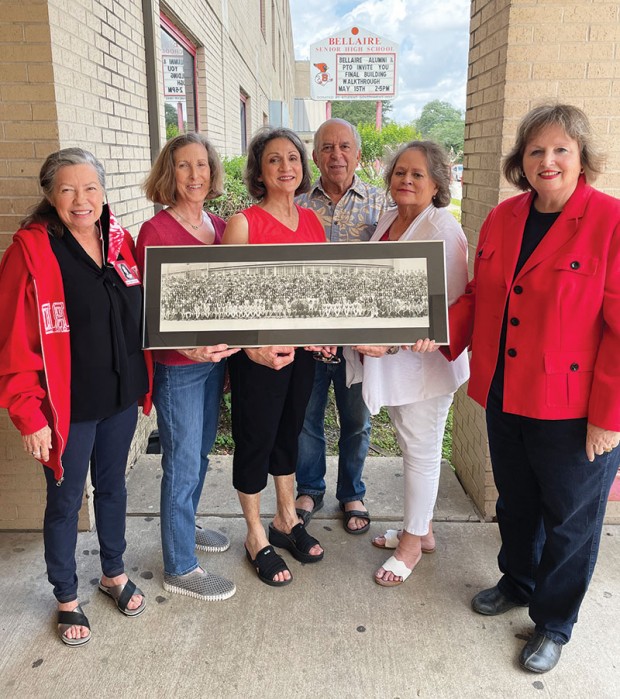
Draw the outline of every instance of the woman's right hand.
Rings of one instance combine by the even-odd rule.
[[[295,355],[295,348],[290,346],[267,346],[256,348],[247,348],[244,350],[249,358],[254,362],[261,365],[266,366],[275,370],[279,370],[293,362]]]
[[[40,461],[47,462],[49,459],[49,454],[52,447],[52,432],[49,426],[47,425],[36,432],[28,435],[22,435],[24,450]]]
[[[183,356],[195,362],[210,362],[217,363],[226,358],[240,351],[240,348],[230,348],[225,344],[221,344],[214,346],[206,346],[187,349],[178,349],[177,351]]]

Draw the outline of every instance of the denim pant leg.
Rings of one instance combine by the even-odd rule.
[[[91,471],[94,491],[95,512],[103,573],[110,576],[123,572],[122,556],[125,549],[125,528],[126,506],[125,471],[127,456],[137,417],[137,407],[135,404],[128,409],[105,420],[72,423],[63,455],[64,479],[59,487],[50,468],[44,468],[47,485],[47,502],[44,520],[44,542],[48,579],[54,587],[54,595],[59,602],[68,602],[77,599],[77,580],[75,554],[79,511],[81,507],[88,468],[92,461]]]
[[[157,363],[154,378],[154,403],[156,408],[162,453],[161,514],[161,528],[164,569],[168,575],[182,575],[196,569],[198,562],[195,552],[195,512],[209,461],[204,455],[208,439],[214,440],[218,413],[215,409],[211,415],[205,415],[205,406],[219,409],[219,401],[221,394],[221,380],[209,381],[210,374],[215,370],[215,377],[224,370],[220,364],[202,363],[179,366],[170,366]],[[207,390],[217,393],[217,398],[213,395],[207,396]]]
[[[127,409],[115,415],[97,422],[95,438],[91,461],[91,478],[94,490],[93,499],[102,570],[107,577],[114,577],[124,572],[123,555],[126,549],[125,530],[126,526],[127,494],[125,476],[129,451],[137,423],[138,411],[137,402]]]
[[[201,458],[199,481],[192,497],[195,517],[197,512],[200,498],[209,464],[209,455],[216,439],[225,374],[226,362],[221,360],[218,364],[211,364],[212,369],[208,374],[205,381]]]
[[[341,358],[341,363],[335,366],[333,380],[336,404],[340,419],[339,455],[338,464],[338,478],[336,494],[336,499],[342,503],[360,500],[365,497],[366,489],[362,476],[365,460],[368,454],[371,428],[370,413],[362,397],[362,383],[356,383],[347,389],[346,382],[346,366],[342,353],[342,348],[338,348],[338,354]]]
[[[336,366],[317,362],[316,363],[312,392],[306,410],[304,422],[298,443],[298,453],[296,473],[297,490],[299,494],[314,495],[319,495],[325,492],[326,454],[326,445],[324,425],[329,386]]]
[[[79,511],[81,507],[86,479],[95,435],[95,422],[71,424],[63,458],[64,474],[62,483],[58,486],[51,469],[43,467],[47,486],[47,499],[43,527],[45,558],[49,582],[54,586],[53,593],[57,600],[64,603],[77,599],[78,584],[75,555],[77,540]]]

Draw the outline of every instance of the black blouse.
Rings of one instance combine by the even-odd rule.
[[[125,285],[115,268],[107,263],[101,269],[85,251],[66,227],[62,238],[50,236],[51,246],[59,265],[63,281],[67,316],[70,328],[71,362],[71,422],[103,419],[127,408],[148,390],[148,379],[141,344],[142,287]],[[107,253],[108,234],[104,229],[102,242],[105,261]]]

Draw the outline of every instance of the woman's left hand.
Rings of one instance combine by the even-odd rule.
[[[230,348],[225,344],[220,344],[215,346],[206,346],[187,349],[177,349],[178,352],[185,357],[195,362],[210,362],[217,363],[241,350],[238,348]]]
[[[589,461],[593,462],[596,455],[601,455],[610,452],[620,444],[620,432],[610,431],[596,426],[590,423],[587,424],[586,447],[586,454]]]
[[[47,425],[36,432],[26,435],[22,435],[23,446],[25,451],[31,455],[36,459],[46,462],[49,460],[49,454],[52,447],[52,432],[49,426]]]
[[[409,349],[414,352],[424,353],[429,352],[434,352],[439,349],[439,345],[436,345],[434,341],[428,338],[416,340],[416,343],[412,344]]]

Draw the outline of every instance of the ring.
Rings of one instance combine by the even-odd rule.
[[[31,454],[36,457],[36,456],[40,456],[40,452],[38,452],[32,451]]]

